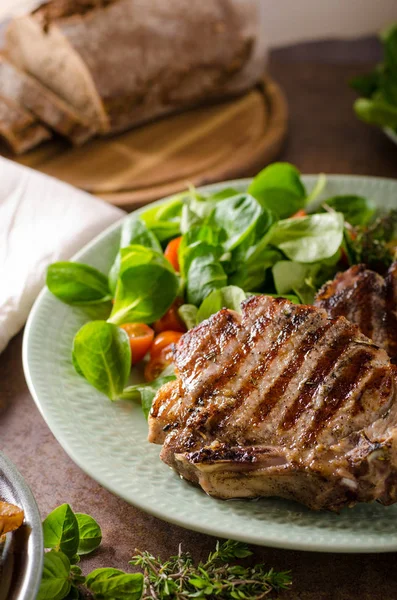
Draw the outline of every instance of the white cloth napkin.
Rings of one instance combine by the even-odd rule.
[[[66,184],[0,157],[0,352],[4,349],[11,337],[17,333],[25,323],[31,307],[45,281],[46,268],[51,262],[67,259],[106,227],[123,216],[123,211]]]

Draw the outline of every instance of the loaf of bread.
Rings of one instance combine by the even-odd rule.
[[[16,64],[34,76],[71,106],[83,120],[102,133],[118,132],[159,116],[244,91],[256,83],[264,71],[264,55],[259,49],[258,20],[258,0],[52,0],[29,15],[12,20],[6,35],[7,53]]]
[[[37,121],[33,115],[16,104],[0,96],[0,135],[15,154],[20,154],[26,152],[40,143],[51,138],[51,132]]]
[[[38,81],[17,68],[0,55],[0,88],[2,97],[23,108],[27,109],[43,123],[68,139],[74,144],[80,145],[94,135],[95,130],[81,119],[76,112],[52,92]]]

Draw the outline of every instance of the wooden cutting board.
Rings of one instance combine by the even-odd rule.
[[[189,183],[196,186],[217,181],[251,175],[277,157],[287,132],[287,105],[284,95],[276,83],[266,76],[260,85],[243,96],[220,103],[195,109],[159,120],[110,138],[95,139],[79,148],[71,148],[61,140],[51,141],[18,158],[8,156],[18,162],[67,182],[128,210],[186,188]]]

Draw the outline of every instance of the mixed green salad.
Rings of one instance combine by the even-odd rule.
[[[368,123],[376,125],[385,128],[385,127],[397,130],[397,22],[380,34],[380,39],[382,43],[384,56],[382,62],[371,72],[365,75],[356,77],[351,81],[351,85],[362,97],[357,100],[354,105],[354,110],[359,118]]]
[[[62,262],[52,264],[48,269],[47,286],[56,297],[67,304],[86,308],[88,321],[75,335],[71,357],[76,371],[92,385],[113,400],[121,398],[141,400],[146,417],[158,387],[175,377],[172,365],[172,348],[183,333],[224,307],[240,311],[241,301],[253,294],[284,296],[296,303],[312,303],[316,292],[324,282],[351,265],[362,262],[382,273],[392,262],[395,252],[394,241],[397,236],[397,211],[378,218],[369,199],[354,195],[331,197],[319,202],[318,197],[325,185],[325,176],[321,174],[309,195],[297,169],[289,163],[274,163],[259,173],[244,193],[230,187],[209,195],[192,188],[125,220],[121,230],[120,248],[109,273],[104,274],[85,264]],[[131,369],[144,366],[145,384],[128,385]]]

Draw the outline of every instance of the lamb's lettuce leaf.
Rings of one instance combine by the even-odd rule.
[[[282,163],[280,162],[271,164],[260,172],[253,180],[248,189],[248,193],[258,200],[263,207],[269,210],[280,219],[286,218],[292,215],[305,206],[307,195],[305,187],[301,181],[300,174],[297,168],[288,163]]]
[[[130,322],[152,323],[163,316],[175,299],[178,291],[179,279],[171,265],[160,253],[152,249],[137,245],[132,245],[120,250],[121,259],[120,270],[116,290],[113,309],[108,322],[119,324]]]
[[[284,253],[290,260],[305,263],[311,263],[318,262],[331,257],[337,252],[343,242],[344,220],[343,214],[334,212],[334,213],[315,214],[297,219],[287,219],[276,222],[265,236],[265,241],[269,244],[276,247]]]
[[[129,376],[131,365],[131,354],[130,345],[127,333],[115,325],[104,321],[92,321],[85,324],[76,334],[73,343],[73,359],[77,372],[85,378],[90,384],[113,400],[118,399],[123,391]]]

